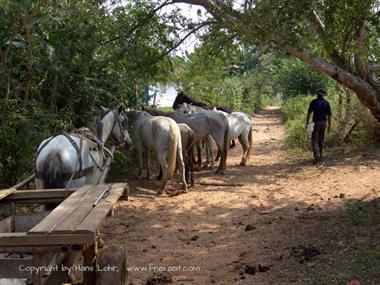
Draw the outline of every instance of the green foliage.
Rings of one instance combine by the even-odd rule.
[[[170,70],[169,61],[163,58],[163,54],[173,46],[173,40],[178,34],[172,23],[181,21],[180,17],[161,18],[156,15],[151,15],[151,9],[157,4],[150,1],[129,1],[126,6],[101,5],[95,1],[2,1],[0,7],[0,66],[0,113],[2,125],[0,127],[0,166],[1,186],[11,185],[32,171],[37,146],[46,138],[57,132],[83,126],[95,115],[99,115],[100,106],[113,107],[123,102],[127,106],[141,106],[139,95],[149,84],[166,76]]]
[[[282,107],[282,111],[285,122],[286,120],[286,125],[288,134],[285,140],[285,144],[288,148],[293,149],[298,147],[301,148],[307,148],[309,144],[309,137],[305,129],[305,121],[306,115],[310,101],[315,98],[311,96],[303,96],[301,95],[296,97],[290,98],[287,101]]]
[[[326,134],[325,141],[326,147],[335,147],[346,143],[353,142],[358,145],[373,143],[379,140],[379,125],[366,108],[351,93],[347,93],[342,89],[333,84],[327,89],[329,94],[325,97],[329,102],[332,109],[332,125],[331,132]],[[300,94],[287,100],[282,107],[282,111],[287,130],[287,136],[285,140],[286,147],[293,150],[298,149],[306,150],[310,148],[310,138],[305,129],[306,116],[309,104],[315,97]]]
[[[275,94],[273,87],[270,83],[273,79],[273,71],[272,67],[275,56],[271,54],[265,55],[258,53],[252,57],[252,51],[243,49],[237,45],[230,44],[226,46],[218,47],[216,52],[215,43],[207,41],[197,48],[194,53],[188,54],[186,59],[173,58],[174,72],[174,78],[179,78],[185,92],[200,100],[213,105],[220,105],[227,106],[236,111],[242,111],[250,114],[250,113],[271,103]],[[213,39],[217,42],[222,41],[224,37]]]
[[[315,91],[319,88],[326,88],[329,80],[327,76],[321,73],[316,71],[310,66],[304,63],[297,59],[285,57],[279,60],[278,69],[278,80],[279,90],[282,94],[283,99],[286,100],[287,98],[296,96],[300,94],[315,94]]]

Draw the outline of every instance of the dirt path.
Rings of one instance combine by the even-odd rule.
[[[379,197],[380,173],[379,152],[371,150],[357,155],[341,154],[331,154],[323,166],[315,167],[305,160],[291,160],[282,147],[285,133],[278,108],[269,108],[254,116],[254,147],[252,159],[245,168],[238,166],[242,152],[239,146],[230,151],[228,158],[228,168],[224,176],[215,175],[210,170],[196,173],[197,182],[240,183],[242,187],[221,187],[196,185],[189,193],[173,197],[157,197],[154,190],[157,186],[156,181],[130,182],[132,186],[138,185],[136,192],[132,194],[130,200],[121,202],[114,217],[108,218],[103,227],[102,232],[107,243],[124,245],[127,249],[129,258],[128,265],[142,268],[130,269],[130,284],[145,284],[148,279],[160,271],[159,266],[181,266],[181,270],[169,272],[175,284],[312,284],[311,268],[301,260],[307,252],[303,248],[310,246],[312,256],[313,250],[320,254],[317,258],[325,262],[329,267],[334,266],[334,255],[344,237],[339,237],[340,230],[331,226],[337,218],[341,216],[343,205],[350,199],[359,199],[370,200]],[[250,267],[257,269],[259,264],[262,272],[253,273]],[[246,231],[247,224],[253,226],[252,230]],[[188,272],[182,267],[190,267]]]

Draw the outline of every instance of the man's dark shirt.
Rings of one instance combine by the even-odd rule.
[[[314,122],[321,121],[327,121],[327,116],[330,115],[331,115],[331,109],[328,101],[326,100],[322,97],[319,97],[311,101],[308,111],[311,112],[313,112],[313,120]]]

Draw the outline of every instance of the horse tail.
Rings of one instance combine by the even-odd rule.
[[[172,126],[170,126],[169,137],[169,145],[167,163],[167,172],[166,170],[167,175],[167,179],[171,178],[173,175],[175,171],[176,167],[176,162],[177,148],[179,143],[178,138],[180,139],[180,135],[178,131]]]
[[[252,123],[251,123],[248,135],[248,149],[246,157],[246,162],[248,162],[250,158],[252,152],[253,138],[253,127]]]
[[[63,188],[64,186],[63,166],[61,157],[58,150],[49,153],[45,159],[44,163],[43,164],[43,178],[44,188],[47,189]]]

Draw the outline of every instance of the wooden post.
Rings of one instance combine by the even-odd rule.
[[[83,265],[88,268],[93,268],[93,270],[85,270],[83,273],[83,285],[91,285],[95,284],[96,268],[96,246],[97,245],[93,244],[88,246],[87,247],[83,252]]]

